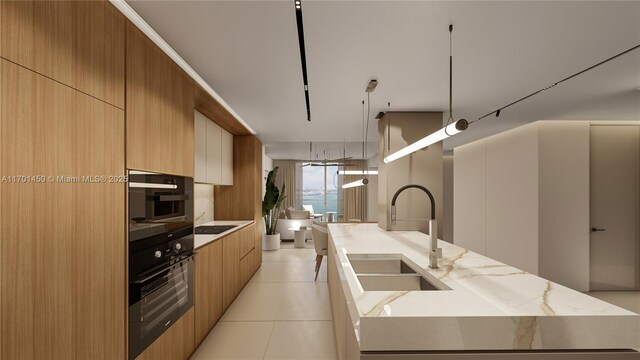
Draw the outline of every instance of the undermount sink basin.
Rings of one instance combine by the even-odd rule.
[[[364,291],[430,291],[445,290],[449,289],[445,285],[438,282],[429,280],[410,265],[405,262],[400,254],[347,254],[347,257]],[[437,286],[435,282],[439,283]]]
[[[416,271],[403,261],[401,255],[389,254],[376,255],[362,254],[347,254],[347,256],[353,269],[356,274],[407,274],[411,273],[416,274]]]

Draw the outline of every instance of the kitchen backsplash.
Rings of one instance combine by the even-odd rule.
[[[199,225],[203,223],[209,222],[214,220],[214,186],[209,184],[200,184],[196,183],[194,190],[195,197],[194,204],[194,209],[195,225]]]

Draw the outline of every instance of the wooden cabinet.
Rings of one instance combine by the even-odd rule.
[[[126,60],[127,168],[188,176],[194,176],[194,88],[192,79],[159,48],[132,24],[127,23]]]
[[[258,138],[252,135],[241,136],[235,135],[233,141],[233,163],[234,181],[232,186],[216,186],[214,195],[216,202],[214,218],[220,220],[254,219],[253,232],[253,246],[256,251],[254,257],[254,271],[260,267],[262,260],[262,233],[263,229],[261,208],[263,171],[262,166],[262,144]]]
[[[197,249],[195,281],[195,342],[196,346],[201,343],[255,272],[255,259],[253,245],[253,225],[249,225],[214,242]],[[245,249],[250,241],[252,247],[242,255],[240,249]]]
[[[219,185],[233,185],[233,136],[201,113],[197,111],[195,113],[195,125],[196,129],[195,140],[195,178],[196,182],[216,184]]]
[[[194,341],[194,308],[191,308],[177,321],[172,325],[152,344],[140,355],[135,359],[140,360],[185,360],[189,358],[196,348]]]
[[[240,260],[240,287],[243,288],[248,282],[251,278],[255,272],[254,267],[255,260],[254,258],[255,254],[255,250],[251,248],[251,251]]]
[[[221,316],[223,312],[223,306],[222,302],[223,296],[223,241],[216,241],[197,250],[197,256],[195,266],[195,345],[200,344]]]
[[[240,280],[239,276],[240,270],[240,259],[239,252],[240,236],[239,232],[234,232],[222,238],[223,252],[223,311],[227,309],[233,301],[239,292],[240,288]]]
[[[245,257],[250,251],[254,249],[254,244],[255,226],[256,225],[252,224],[247,226],[239,231],[240,235],[240,258]]]
[[[124,40],[125,17],[107,1],[0,1],[0,54],[4,58],[122,109],[124,108]]]
[[[255,240],[254,242],[255,234],[255,225],[253,223],[239,231],[240,235],[240,275],[239,280],[240,284],[240,288],[244,287],[255,272],[257,268],[255,266]]]
[[[0,352],[4,359],[116,359],[125,357],[126,296],[125,183],[73,183],[76,176],[99,175],[124,175],[124,112],[120,109],[8,61],[0,58],[0,175],[63,176],[57,181],[19,183],[5,182],[0,184],[1,209],[0,226],[2,236],[0,258]]]

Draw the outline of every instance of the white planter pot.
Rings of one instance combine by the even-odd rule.
[[[280,247],[280,235],[281,234],[277,233],[273,235],[268,235],[263,233],[263,250],[271,251],[274,250],[278,250]]]

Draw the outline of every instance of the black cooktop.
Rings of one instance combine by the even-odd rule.
[[[238,226],[236,225],[216,225],[212,226],[199,226],[195,228],[195,234],[219,234],[234,228]]]

